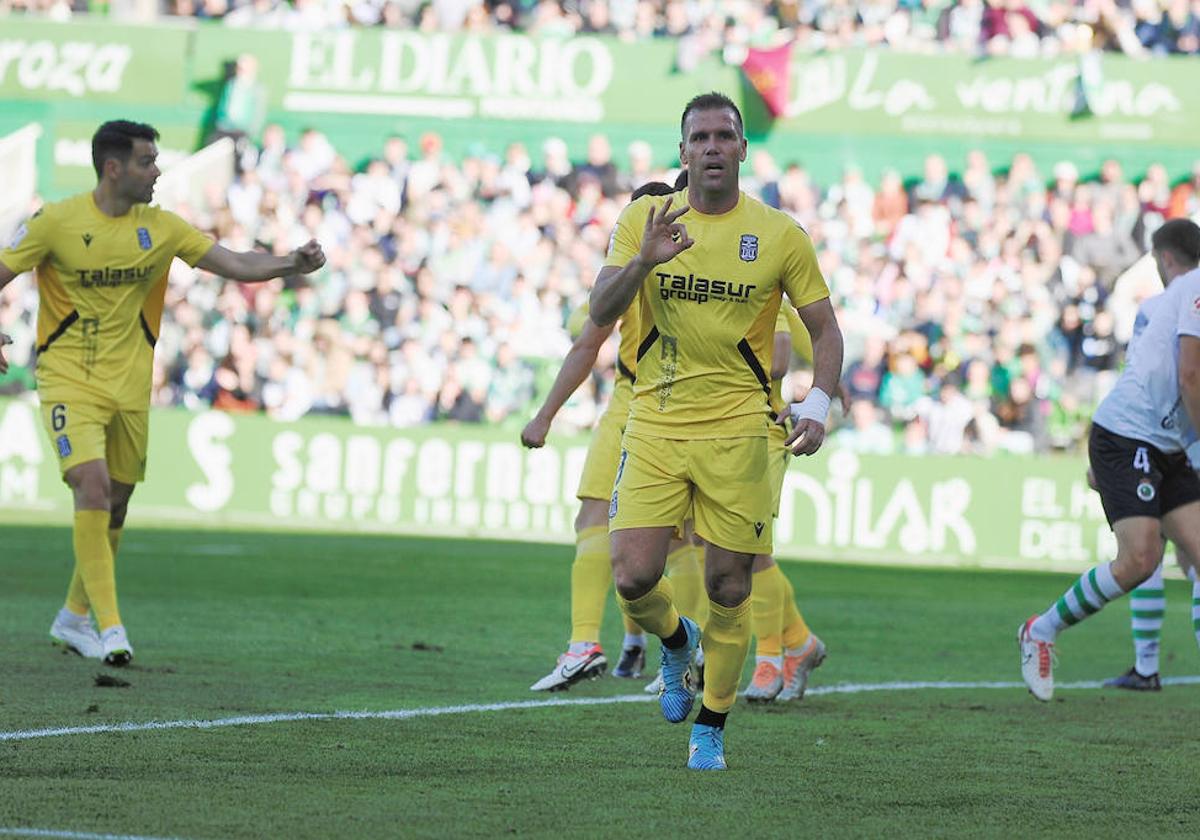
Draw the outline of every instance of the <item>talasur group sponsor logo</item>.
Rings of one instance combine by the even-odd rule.
[[[114,287],[126,284],[141,282],[150,277],[153,272],[153,266],[144,266],[140,267],[89,269],[79,269],[75,272],[82,288],[105,287]]]
[[[704,278],[691,273],[687,275],[678,275],[665,272],[656,272],[659,282],[659,293],[662,300],[678,299],[703,304],[711,300],[743,304],[748,301],[756,285],[730,280]]]

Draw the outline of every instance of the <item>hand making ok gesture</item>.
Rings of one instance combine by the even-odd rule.
[[[658,210],[651,210],[647,218],[640,249],[640,257],[648,266],[655,266],[670,260],[695,243],[688,236],[686,227],[677,220],[691,209],[687,204],[675,211],[671,212],[673,197],[668,199]]]

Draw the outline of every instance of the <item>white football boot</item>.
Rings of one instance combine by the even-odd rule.
[[[49,631],[53,644],[83,657],[98,659],[102,657],[102,646],[100,637],[92,623],[90,616],[80,616],[63,607],[58,613]]]

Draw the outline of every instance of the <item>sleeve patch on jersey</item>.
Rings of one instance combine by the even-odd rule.
[[[26,224],[23,223],[18,226],[9,244],[9,249],[16,249],[26,237],[28,233],[28,228]]]
[[[60,458],[68,458],[72,453],[72,448],[68,436],[65,434],[57,436],[56,440],[56,445]]]

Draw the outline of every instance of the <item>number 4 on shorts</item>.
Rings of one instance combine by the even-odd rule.
[[[1133,461],[1133,466],[1135,470],[1141,470],[1144,474],[1149,474],[1151,470],[1150,462],[1147,449],[1146,447],[1137,447]]]

